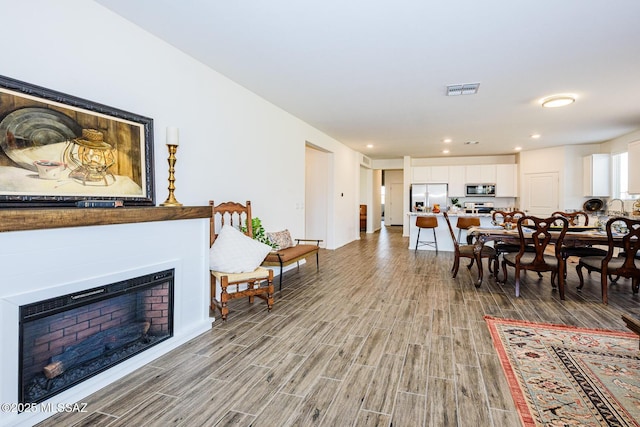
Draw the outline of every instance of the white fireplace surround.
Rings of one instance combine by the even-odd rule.
[[[80,403],[87,396],[211,328],[208,306],[208,256],[209,222],[207,218],[115,225],[95,226],[0,233],[0,265],[2,269],[2,280],[0,284],[0,340],[2,347],[0,354],[0,403],[16,403],[18,399],[18,310],[21,305],[171,268],[175,268],[174,297],[174,336],[167,340],[47,400],[51,405]],[[15,413],[1,413],[0,426],[30,426],[56,413],[25,412],[19,415]]]

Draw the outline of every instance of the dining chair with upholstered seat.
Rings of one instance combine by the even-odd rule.
[[[470,244],[465,244],[461,245],[457,240],[447,212],[442,212],[448,226],[454,246],[454,263],[451,270],[453,274],[453,278],[455,278],[459,269],[460,258],[469,258],[470,262],[467,267],[469,270],[473,265],[475,260],[474,245]],[[486,258],[489,260],[489,269],[491,272],[491,262],[494,258],[495,252],[494,248],[490,246],[482,246],[481,259]]]
[[[416,216],[416,227],[418,227],[418,230],[415,247],[415,251],[417,251],[419,246],[423,246],[427,245],[435,248],[436,254],[438,254],[438,247],[437,240],[436,229],[438,225],[437,217],[433,215],[427,216]],[[420,233],[422,229],[432,229],[433,233],[433,240],[420,240]]]
[[[494,245],[495,251],[493,266],[495,278],[498,279],[500,256],[506,253],[517,252],[519,251],[520,247],[519,243],[515,243],[507,241],[496,241]],[[518,219],[526,215],[524,212],[516,210],[517,211],[493,211],[492,216],[492,223],[496,225],[502,225],[511,224],[515,229]],[[533,248],[528,248],[525,250],[533,252]]]
[[[637,294],[639,289],[640,277],[640,220],[634,220],[623,217],[615,217],[607,220],[606,227],[608,246],[606,256],[591,256],[581,258],[576,268],[580,283],[578,290],[583,289],[584,281],[582,270],[584,268],[590,272],[595,271],[601,273],[601,284],[602,300],[604,304],[608,304],[608,277],[613,275],[632,279],[632,294]],[[614,257],[616,247],[621,248],[619,255]],[[621,241],[615,242],[614,235],[619,235]],[[620,231],[616,232],[613,227],[617,227]]]
[[[582,246],[564,246],[560,249],[564,260],[566,263],[569,257],[579,257],[579,258],[591,256],[595,256],[604,257],[608,251],[604,249],[593,247],[589,245]],[[576,226],[580,225],[589,226],[589,217],[587,213],[582,211],[572,212],[567,212],[557,211],[552,213],[552,216],[558,216],[566,218],[569,222],[569,226]],[[565,271],[565,278],[566,276],[566,269]]]
[[[535,271],[539,273],[550,271],[552,287],[555,287],[556,276],[561,300],[565,300],[565,279],[564,270],[566,266],[561,254],[561,246],[568,227],[568,219],[561,217],[540,218],[533,216],[524,216],[518,219],[517,226],[520,248],[517,253],[510,252],[503,255],[502,263],[503,273],[503,283],[507,281],[507,265],[515,268],[515,295],[520,296],[520,272],[524,270]],[[530,247],[534,248],[534,252],[527,251],[527,241],[531,241]],[[547,248],[553,248],[553,255],[547,253]]]

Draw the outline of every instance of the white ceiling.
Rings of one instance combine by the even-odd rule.
[[[640,129],[640,25],[640,0],[393,0],[231,0],[96,0],[102,4],[269,101],[371,158],[440,157],[445,146],[452,156],[511,154],[516,146],[529,149],[559,145],[602,142]],[[536,102],[545,95],[574,92],[579,99],[569,107],[545,110]],[[477,95],[445,97],[447,84],[481,83]],[[475,146],[463,145],[471,139],[481,142]],[[534,132],[542,135],[537,141],[529,138]],[[454,140],[449,145],[442,142],[446,137]]]

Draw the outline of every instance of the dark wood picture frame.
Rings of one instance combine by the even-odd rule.
[[[122,201],[124,205],[155,205],[153,154],[153,119],[6,77],[0,75],[0,208],[39,207],[63,207],[74,206],[80,201],[93,200]]]

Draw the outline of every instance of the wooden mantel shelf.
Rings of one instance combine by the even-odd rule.
[[[110,208],[48,208],[26,209],[0,209],[0,232],[20,231],[72,227],[134,223],[205,218],[211,218],[211,206],[187,206],[185,207],[132,207]]]

